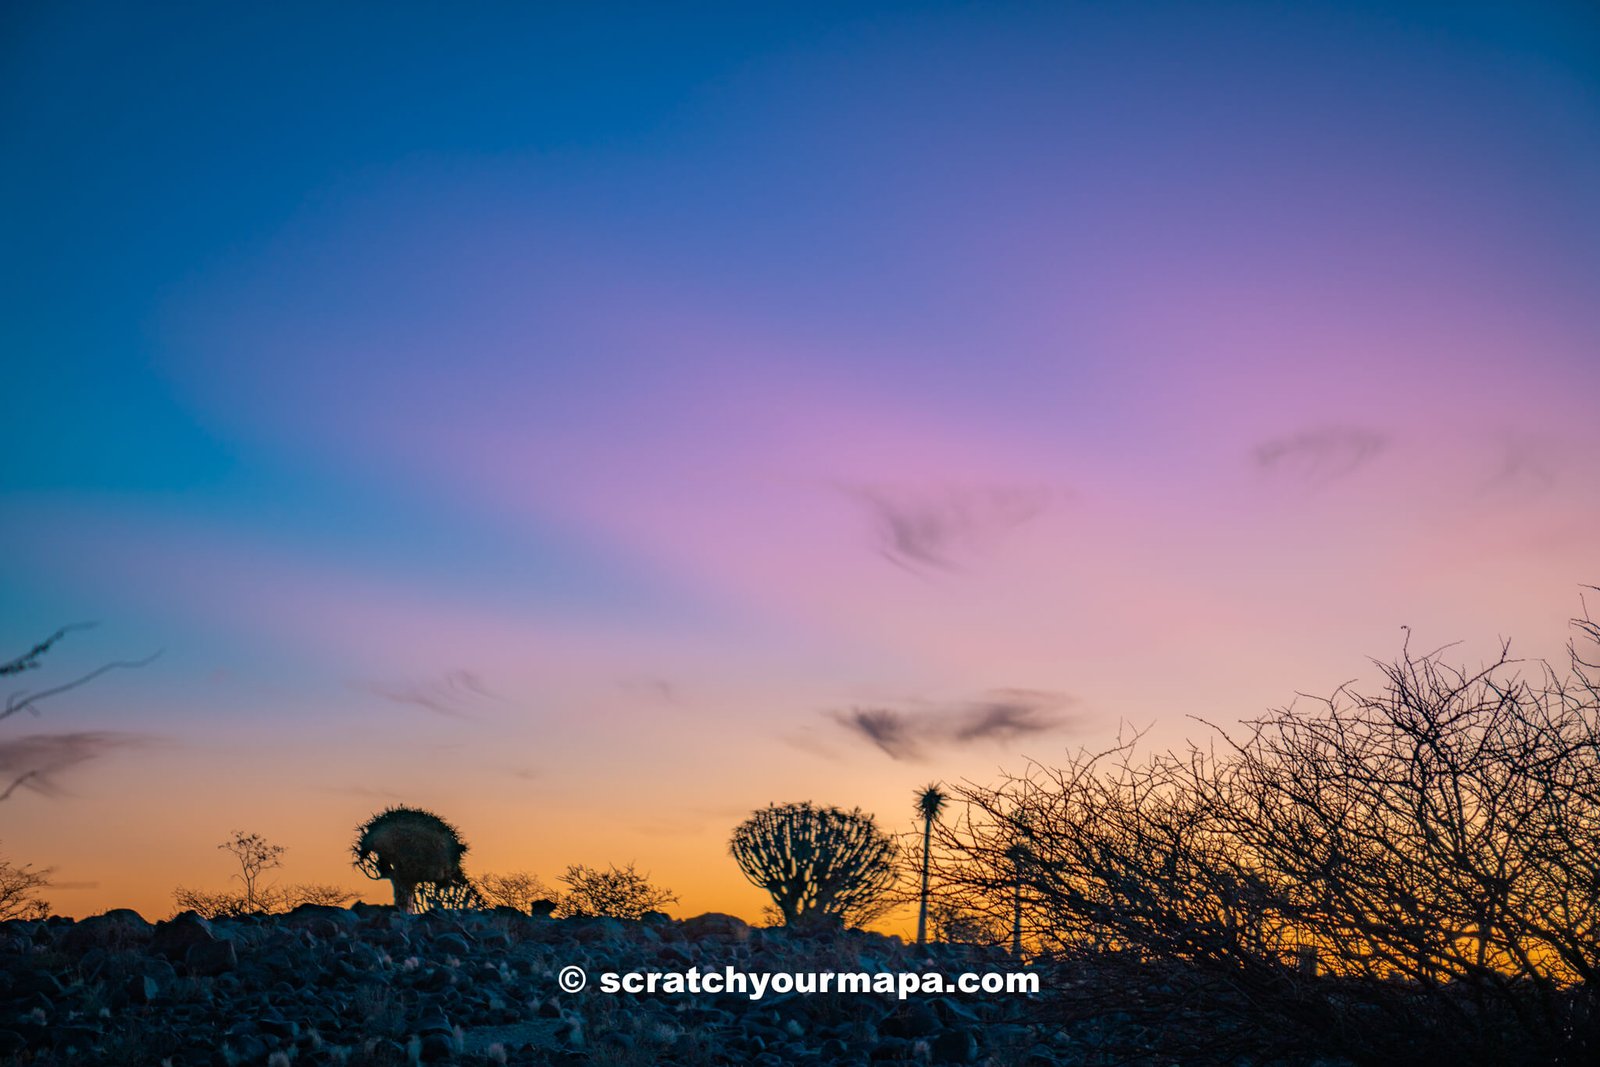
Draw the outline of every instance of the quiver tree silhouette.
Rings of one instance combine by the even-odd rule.
[[[1012,907],[1011,952],[1014,957],[1021,958],[1023,951],[1023,896],[1027,865],[1032,858],[1032,852],[1027,844],[1020,841],[1006,848],[1005,856],[1012,872]]]
[[[393,884],[395,908],[410,913],[437,908],[481,907],[481,900],[460,864],[468,848],[456,828],[438,816],[421,809],[399,806],[388,808],[357,828],[357,839],[352,849],[356,868],[374,880],[388,879]]]
[[[859,921],[872,911],[897,880],[897,851],[893,840],[876,826],[871,816],[858,809],[846,812],[836,808],[821,808],[807,802],[759,809],[735,830],[729,847],[744,874],[752,883],[768,891],[786,927],[835,927]]]
[[[931,858],[931,837],[933,824],[940,814],[947,799],[945,794],[936,783],[925,787],[917,794],[917,806],[924,823],[924,829],[921,858],[921,877],[917,931],[917,941],[919,945],[926,943],[930,888]]]

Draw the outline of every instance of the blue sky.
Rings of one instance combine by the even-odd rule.
[[[1474,656],[1507,633],[1536,655],[1558,652],[1580,585],[1600,576],[1593,532],[1600,513],[1600,19],[1587,4],[1105,4],[373,7],[12,5],[0,44],[6,386],[0,514],[0,633],[19,648],[66,621],[100,619],[58,652],[56,672],[163,647],[159,663],[87,689],[26,730],[114,730],[100,758],[61,774],[62,796],[19,795],[5,846],[97,885],[69,908],[126,899],[159,911],[172,875],[240,826],[288,843],[312,877],[343,878],[342,834],[382,798],[432,804],[476,834],[488,869],[638,860],[680,883],[687,906],[755,910],[721,849],[740,813],[774,800],[861,804],[902,819],[913,787],[1096,742],[1132,721],[1176,741],[1199,715],[1224,723],[1343,681],[1396,648],[1401,625]],[[915,743],[890,746],[852,726],[857,709],[887,711]],[[1002,706],[1012,727],[967,737],[960,726]]]

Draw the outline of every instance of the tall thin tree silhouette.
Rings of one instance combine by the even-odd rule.
[[[918,810],[924,821],[920,898],[917,929],[917,944],[926,944],[926,931],[930,889],[931,835],[932,827],[943,808],[946,798],[936,782],[922,788],[917,797]]]

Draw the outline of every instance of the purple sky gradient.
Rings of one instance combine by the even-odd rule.
[[[360,29],[332,24],[326,54],[301,55],[291,16],[252,23],[252,46],[286,95],[218,125],[169,93],[248,98],[220,23],[192,26],[159,76],[116,53],[110,71],[133,87],[120,105],[90,85],[52,98],[75,69],[112,53],[102,11],[75,28],[42,13],[22,27],[42,55],[9,76],[9,139],[36,152],[27,197],[43,223],[7,220],[34,261],[8,317],[26,415],[8,427],[23,469],[5,485],[6,633],[15,647],[78,617],[105,623],[62,649],[56,670],[165,647],[162,661],[75,694],[33,730],[118,728],[148,739],[73,772],[70,796],[9,801],[5,848],[101,887],[59,894],[65,910],[128,902],[160,913],[172,881],[222,880],[210,846],[239,827],[288,843],[304,879],[351,881],[339,852],[350,825],[388,798],[436,806],[474,836],[481,870],[638,860],[698,909],[758,907],[724,852],[730,826],[769,800],[868,806],[895,830],[910,826],[912,788],[1111,740],[1126,721],[1167,745],[1291,700],[1364,675],[1404,639],[1479,659],[1507,635],[1528,655],[1558,655],[1582,585],[1600,578],[1600,25],[1577,8],[1230,7],[1210,12],[1156,4],[1086,10],[1000,5],[728,23],[715,40],[669,26],[696,46],[671,63],[629,35],[636,82],[617,69],[620,44],[578,15],[557,20],[581,42],[552,72],[529,73],[513,46],[557,32],[529,15],[403,65],[434,16],[406,15],[347,70],[332,58]],[[926,726],[915,744],[892,752],[845,726],[856,709],[887,709]],[[1037,731],[963,739],[971,715],[1016,699],[1038,709]],[[308,76],[329,110],[287,102]]]

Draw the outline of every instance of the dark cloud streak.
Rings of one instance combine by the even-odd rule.
[[[1314,428],[1269,440],[1257,445],[1252,454],[1256,465],[1262,471],[1314,487],[1320,487],[1349,476],[1379,456],[1388,446],[1388,438],[1379,432],[1361,427],[1336,425]]]
[[[922,490],[899,486],[847,485],[839,489],[864,508],[873,525],[880,553],[894,564],[913,571],[958,570],[963,560],[981,552],[1003,534],[1044,514],[1060,495],[1058,490],[1036,486],[944,487]]]
[[[449,672],[437,681],[394,685],[374,682],[358,684],[356,688],[400,705],[415,707],[449,718],[472,718],[470,707],[485,700],[499,699],[473,671],[458,669]]]
[[[0,801],[7,798],[21,788],[47,796],[56,796],[65,792],[57,781],[57,776],[78,765],[113,752],[150,746],[152,739],[142,735],[94,731],[56,734],[29,735],[0,743]]]
[[[921,758],[929,748],[954,747],[987,742],[1012,742],[1038,736],[1072,725],[1075,717],[1064,714],[1062,709],[1072,701],[1066,695],[1041,691],[1010,689],[993,691],[976,700],[909,710],[886,707],[859,707],[831,713],[830,717],[848,732],[867,741],[895,760]]]

